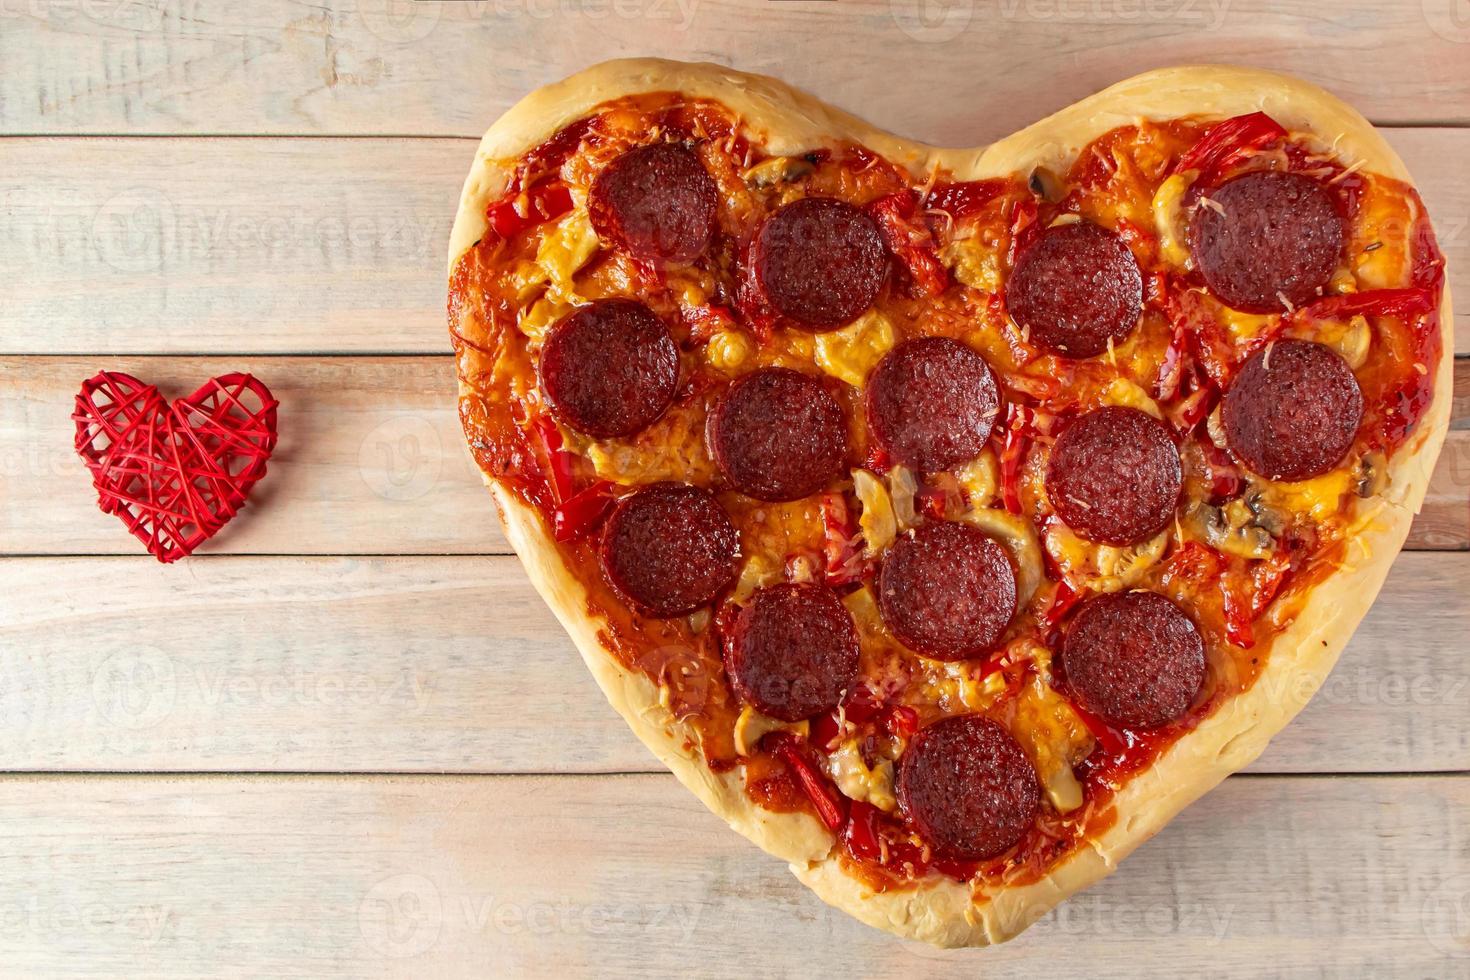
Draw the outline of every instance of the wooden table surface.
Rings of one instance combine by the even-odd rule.
[[[458,191],[480,131],[525,91],[603,58],[644,53],[716,61],[776,75],[904,135],[949,144],[982,144],[1140,69],[1184,61],[1228,61],[1292,70],[1351,100],[1388,134],[1422,185],[1460,293],[1470,297],[1470,13],[1463,0],[489,0],[485,2],[137,0],[0,0],[0,771],[0,976],[815,976],[1470,975],[1470,360],[1457,370],[1457,420],[1411,543],[1326,687],[1258,762],[1182,815],[1110,878],[1000,949],[942,952],[895,940],[831,911],[684,793],[624,728],[525,579],[460,444],[443,314],[442,257]],[[281,398],[282,441],[249,509],[196,558],[163,568],[103,514],[71,445],[70,402],[81,380],[102,368],[129,370],[178,394],[227,369],[257,372]],[[1470,304],[1463,304],[1457,350],[1470,354]]]

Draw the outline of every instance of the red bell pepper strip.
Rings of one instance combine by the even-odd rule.
[[[942,211],[949,214],[954,221],[959,222],[978,214],[984,207],[1003,193],[1006,187],[1005,181],[997,179],[950,183],[937,183],[930,190],[923,203],[924,210]]]
[[[906,739],[911,737],[918,731],[919,717],[916,711],[911,706],[896,704],[890,704],[883,709],[880,715],[880,725],[892,735]]]
[[[1009,408],[1009,419],[1000,456],[1001,486],[1003,504],[1008,512],[1019,515],[1022,510],[1019,485],[1021,467],[1029,441],[1028,432],[1030,409],[1012,402]]]
[[[829,586],[836,587],[860,581],[866,569],[861,548],[858,544],[858,530],[844,499],[840,494],[826,493],[821,496],[821,506],[824,522],[824,553],[826,561],[826,581]]]
[[[531,423],[541,442],[547,460],[554,503],[559,506],[574,495],[573,454],[563,449],[563,440],[559,429],[548,415],[538,415]]]
[[[1244,488],[1244,482],[1238,469],[1226,451],[1207,440],[1200,440],[1211,484],[1210,503],[1217,506],[1238,496]]]
[[[509,239],[519,232],[556,218],[571,210],[573,202],[570,192],[566,186],[556,181],[545,181],[531,187],[522,194],[518,194],[491,205],[487,210],[487,217],[490,228],[503,239]]]
[[[931,297],[939,295],[949,285],[949,272],[937,256],[933,235],[928,227],[916,218],[916,196],[911,192],[900,192],[880,198],[867,205],[868,212],[873,217],[886,246],[908,272],[921,295]]]
[[[1040,624],[1048,631],[1057,626],[1070,610],[1078,604],[1086,596],[1086,590],[1077,591],[1064,579],[1059,582],[1048,607],[1040,619]]]
[[[803,791],[812,802],[822,823],[835,834],[841,831],[846,823],[845,800],[804,754],[801,739],[789,732],[779,731],[768,734],[762,741],[770,751],[788,766]]]
[[[1373,290],[1357,293],[1329,296],[1315,301],[1297,311],[1299,317],[1322,319],[1339,319],[1359,315],[1408,317],[1432,311],[1438,306],[1439,290],[1411,287]]]
[[[607,481],[599,481],[567,499],[553,510],[553,530],[555,541],[567,541],[579,537],[599,524],[614,503],[613,484]]]
[[[1287,136],[1287,131],[1263,111],[1230,118],[1209,127],[1195,144],[1181,156],[1173,169],[1174,173],[1190,170],[1199,171],[1197,180],[1202,187],[1210,185],[1217,176],[1252,150],[1258,149]]]
[[[1012,215],[1010,230],[1011,238],[1007,254],[1007,262],[1013,268],[1017,258],[1034,240],[1040,233],[1037,202],[1031,197],[1018,201]]]
[[[882,863],[883,847],[879,828],[881,819],[881,811],[871,804],[861,801],[853,801],[850,805],[850,816],[842,837],[849,851],[856,857],[876,863]]]
[[[1254,647],[1253,617],[1249,614],[1250,605],[1245,602],[1222,579],[1221,588],[1224,605],[1226,632],[1228,640],[1233,644],[1244,649]]]
[[[1075,699],[1070,699],[1069,704],[1105,752],[1111,755],[1119,755],[1128,749],[1129,741],[1125,735],[1079,705]]]

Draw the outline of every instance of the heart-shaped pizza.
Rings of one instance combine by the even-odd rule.
[[[1449,419],[1451,319],[1442,254],[1403,163],[1360,115],[1319,89],[1277,74],[1213,66],[1156,71],[1122,83],[986,148],[949,150],[899,140],[774,81],[710,66],[643,60],[606,63],[526,97],[486,133],[464,189],[450,245],[449,323],[457,352],[460,418],[515,550],[628,725],[711,810],[776,857],[828,902],[894,933],[948,945],[1001,942],[1107,872],[1183,807],[1255,757],[1320,684],[1378,590],[1420,504]]]

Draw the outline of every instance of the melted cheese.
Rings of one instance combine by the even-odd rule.
[[[998,462],[992,449],[986,447],[978,457],[954,472],[961,488],[966,492],[970,506],[977,508],[987,508],[993,503],[999,487],[999,471]]]
[[[746,705],[742,709],[733,726],[733,740],[736,751],[742,756],[749,756],[753,754],[763,736],[775,730],[790,730],[804,737],[809,734],[809,723],[805,720],[794,723],[787,723],[763,714],[751,706]]]
[[[1353,476],[1349,468],[1343,467],[1324,475],[1310,480],[1295,482],[1278,482],[1270,483],[1263,481],[1259,484],[1263,497],[1269,506],[1287,513],[1303,513],[1319,523],[1338,514],[1344,497],[1353,489]]]
[[[892,323],[880,312],[870,310],[854,322],[839,330],[817,334],[814,341],[816,362],[823,371],[856,388],[861,388],[871,370],[896,342],[896,334]]]
[[[1192,183],[1192,176],[1185,174],[1175,174],[1164,181],[1155,193],[1151,206],[1155,229],[1158,237],[1159,256],[1164,262],[1182,268],[1188,264],[1189,253],[1185,243],[1185,223],[1182,203],[1184,195]]]
[[[893,542],[898,530],[897,521],[889,493],[881,481],[864,469],[852,470],[854,490],[862,506],[858,520],[865,542],[865,553],[871,557],[881,553]]]
[[[894,768],[892,761],[882,760],[871,768],[866,765],[856,739],[850,739],[843,742],[828,756],[828,771],[840,791],[850,799],[866,802],[886,812],[893,812],[898,808],[893,789]]]
[[[752,343],[747,335],[737,330],[721,330],[714,334],[705,347],[705,356],[709,364],[716,369],[727,373],[736,371],[749,360],[754,351]]]
[[[1118,377],[1109,382],[1100,395],[1106,405],[1134,408],[1140,410],[1159,420],[1163,420],[1163,414],[1155,400],[1139,385],[1128,379]]]
[[[1161,559],[1167,547],[1170,532],[1166,530],[1153,538],[1136,545],[1125,547],[1095,544],[1080,537],[1062,524],[1056,524],[1046,530],[1045,547],[1070,585],[1077,589],[1089,589],[1099,592],[1118,592],[1133,586]]]
[[[1054,691],[1049,682],[1049,655],[1039,650],[1036,655],[1037,669],[1017,700],[1014,734],[1031,759],[1049,799],[1059,812],[1066,813],[1079,808],[1084,801],[1082,788],[1071,768],[1091,751],[1093,739],[1085,725],[1067,701]]]
[[[1001,251],[994,242],[988,242],[978,238],[968,238],[954,241],[944,247],[939,254],[940,259],[949,267],[956,280],[969,287],[989,293],[998,293],[1002,287]]]

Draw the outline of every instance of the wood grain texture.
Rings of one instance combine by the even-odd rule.
[[[281,559],[220,557],[164,567],[144,558],[0,560],[0,647],[13,652],[0,666],[0,770],[355,771],[525,773],[663,771],[607,704],[514,558]],[[1448,554],[1404,554],[1323,690],[1252,768],[1254,772],[1369,772],[1470,770],[1470,737],[1462,721],[1470,707],[1470,674],[1462,650],[1470,628],[1470,597],[1463,588],[1464,558]],[[1276,696],[1300,701],[1312,692],[1290,688]]]
[[[1463,909],[1470,896],[1470,778],[1232,779],[1143,846],[1115,875],[1049,914],[1018,940],[995,949],[939,951],[897,941],[824,906],[779,864],[730,832],[666,775],[588,777],[338,778],[11,777],[0,781],[0,872],[7,881],[0,958],[17,975],[56,977],[221,975],[422,977],[467,976],[935,977],[1034,976],[1042,962],[1047,977],[1133,978],[1144,968],[1189,976],[1423,976],[1461,973],[1470,949]]]
[[[508,551],[490,499],[468,455],[454,410],[453,366],[449,357],[0,357],[0,374],[7,396],[0,400],[0,555],[134,555],[141,548],[116,519],[98,512],[92,487],[73,449],[72,404],[81,381],[102,369],[127,371],[155,384],[171,398],[190,393],[208,376],[239,369],[257,374],[281,402],[280,444],[245,510],[224,531],[201,548],[199,554],[502,554]],[[1470,396],[1464,393],[1455,402],[1457,417],[1407,547],[1442,550],[1470,547]],[[1470,394],[1470,359],[1458,362],[1457,391]]]
[[[1295,71],[1357,104],[1376,122],[1470,122],[1470,29],[1452,0],[1390,4],[1347,0],[1328,6],[1308,0],[1157,0],[1148,4],[1063,0],[948,0],[843,0],[841,4],[743,2],[736,0],[500,0],[491,2],[266,0],[246,6],[213,0],[192,3],[36,0],[6,4],[0,43],[0,131],[12,133],[179,133],[479,135],[488,120],[526,91],[605,58],[645,54],[717,62],[778,75],[886,128],[938,143],[963,144],[992,139],[1140,70],[1206,60]],[[918,77],[945,90],[946,98],[928,98],[914,85],[894,83]]]
[[[0,139],[0,266],[8,270],[7,302],[0,304],[0,353],[193,353],[448,352],[444,319],[443,259],[454,207],[475,146],[472,140],[92,139]],[[1401,129],[1388,131],[1422,189],[1449,261],[1452,288],[1470,297],[1470,184],[1463,180],[1461,162],[1470,156],[1470,129]],[[1458,349],[1470,353],[1470,308],[1461,311]],[[496,112],[486,109],[478,125],[488,126]]]

